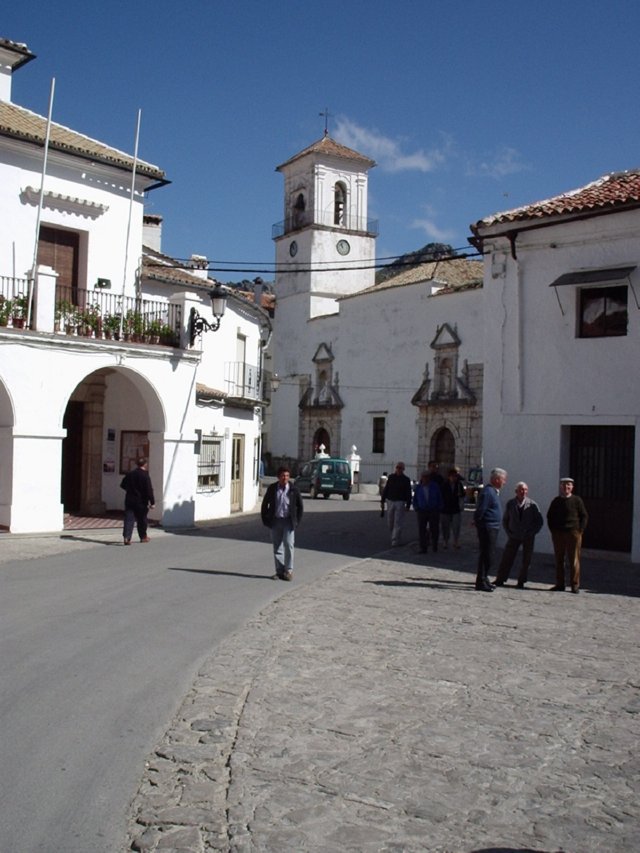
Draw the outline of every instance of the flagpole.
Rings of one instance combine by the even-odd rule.
[[[31,274],[28,280],[27,315],[26,325],[29,329],[31,318],[31,303],[36,272],[37,257],[38,251],[40,223],[44,197],[44,183],[46,174],[52,117],[53,105],[55,89],[55,78],[52,78],[50,90],[50,95],[44,147],[44,154],[39,198],[37,212],[35,235],[35,241]]]
[[[120,338],[122,339],[123,332],[124,310],[124,303],[126,283],[131,225],[132,217],[136,176],[141,118],[141,109],[138,109],[134,151],[134,159],[132,173],[130,193],[129,213],[127,227],[125,251],[124,265],[121,300],[122,298],[122,310],[120,316]]]

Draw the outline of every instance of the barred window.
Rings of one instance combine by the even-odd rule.
[[[386,421],[385,417],[374,417],[372,423],[372,453],[385,453],[385,443]]]
[[[198,473],[197,492],[203,492],[216,491],[222,488],[224,472],[223,453],[223,437],[218,435],[203,436],[201,440],[198,464]]]

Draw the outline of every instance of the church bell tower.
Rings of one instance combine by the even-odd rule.
[[[367,218],[368,170],[376,165],[373,160],[337,142],[326,133],[322,138],[276,168],[284,177],[284,220],[274,227],[273,236],[276,246],[276,312],[283,310],[289,321],[302,321],[336,312],[338,308],[336,298],[363,290],[375,283],[374,259],[377,224]]]

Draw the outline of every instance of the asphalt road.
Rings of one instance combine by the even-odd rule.
[[[305,500],[306,515],[298,536],[296,573],[293,585],[269,579],[273,570],[268,533],[253,514],[181,534],[157,532],[149,544],[122,548],[119,531],[78,533],[64,537],[10,539],[12,551],[22,541],[21,554],[8,559],[9,538],[0,542],[4,552],[0,566],[0,751],[1,853],[121,853],[128,805],[136,792],[149,754],[175,714],[203,662],[221,641],[275,598],[338,567],[385,549],[389,539],[375,500]]]

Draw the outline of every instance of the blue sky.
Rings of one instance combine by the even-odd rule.
[[[142,111],[139,156],[163,168],[172,184],[149,194],[147,210],[164,216],[163,250],[178,258],[204,253],[214,267],[238,270],[215,273],[223,281],[269,275],[275,257],[270,226],[283,219],[282,176],[274,168],[323,135],[324,119],[318,114],[328,107],[330,135],[379,163],[370,173],[369,217],[379,219],[378,257],[395,256],[434,241],[466,247],[470,223],[493,213],[580,187],[609,172],[640,167],[639,61],[640,5],[636,0],[483,0],[325,0],[319,3],[289,0],[111,0],[103,5],[77,0],[22,0],[3,9],[0,36],[27,44],[38,57],[15,74],[12,100],[46,116],[51,79],[57,79],[53,120],[133,154],[137,112]]]

